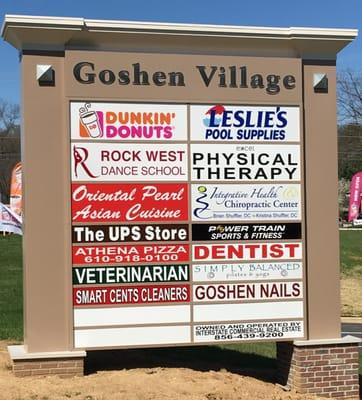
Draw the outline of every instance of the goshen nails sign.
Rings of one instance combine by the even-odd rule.
[[[304,337],[303,305],[304,289],[302,202],[303,183],[301,179],[300,119],[298,107],[282,106],[207,105],[82,102],[71,102],[71,167],[72,263],[74,322],[74,342],[76,348],[130,347],[134,337],[141,346],[170,344],[282,338],[289,339]],[[247,320],[253,320],[259,336],[245,325]]]

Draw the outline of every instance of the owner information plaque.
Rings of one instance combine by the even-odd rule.
[[[251,340],[284,340],[304,337],[304,304],[302,231],[303,209],[302,154],[299,106],[224,104],[173,104],[82,101],[70,101],[71,149],[72,261],[74,324],[74,348],[94,348],[211,343]]]

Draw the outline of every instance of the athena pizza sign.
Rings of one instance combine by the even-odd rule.
[[[300,111],[298,106],[227,104],[170,104],[151,102],[124,102],[70,101],[71,218],[74,348],[129,347],[292,339],[305,337],[304,310],[305,289],[304,275],[302,150],[300,128]]]

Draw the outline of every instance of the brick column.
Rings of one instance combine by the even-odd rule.
[[[334,397],[342,399],[359,399],[359,377],[358,372],[359,362],[358,345],[361,340],[352,336],[348,336],[340,339],[330,340],[318,340],[287,342],[277,342],[278,379],[281,384],[300,393],[307,394],[315,394],[322,397]]]

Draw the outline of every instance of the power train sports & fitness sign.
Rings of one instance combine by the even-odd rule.
[[[70,101],[72,260],[74,339],[74,348],[118,347],[229,342],[248,340],[279,340],[305,337],[304,307],[305,289],[304,279],[302,158],[299,106],[226,104],[161,104],[153,102],[128,102]],[[96,76],[83,70],[94,68],[87,63],[74,67],[75,77],[83,83],[92,83]],[[113,75],[99,72],[99,80],[111,79]],[[129,76],[124,70],[119,76],[124,85]],[[292,89],[294,82],[290,76],[284,83]],[[209,78],[204,70],[200,69],[201,78],[206,82]],[[170,76],[171,81],[177,79],[181,82],[182,77]]]

